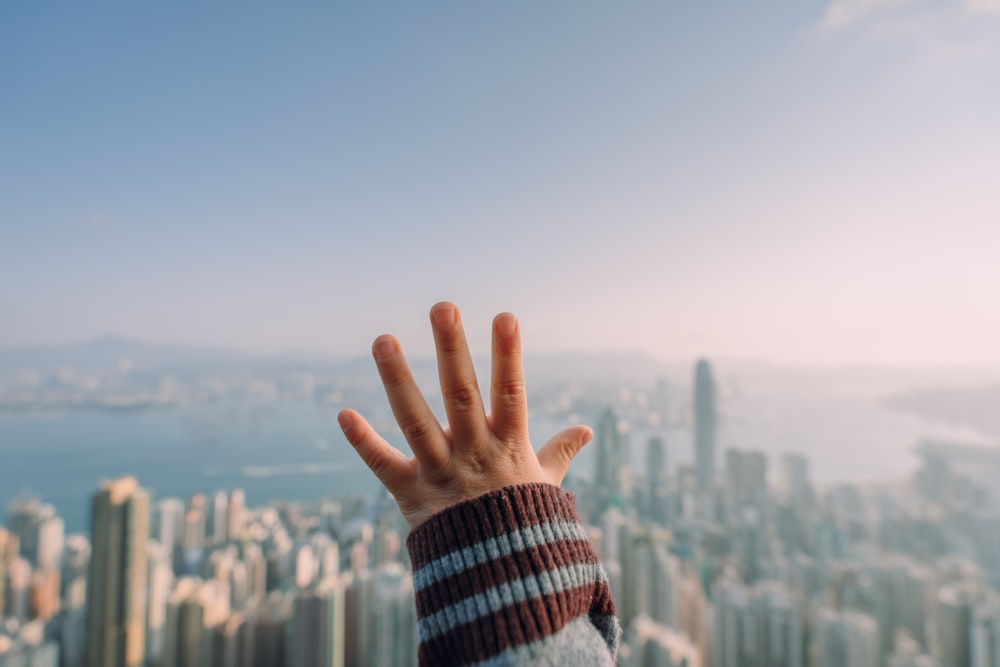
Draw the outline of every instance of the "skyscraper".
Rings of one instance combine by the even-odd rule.
[[[716,399],[715,385],[710,364],[707,360],[703,359],[697,362],[695,370],[694,395],[694,416],[695,454],[698,488],[698,493],[702,502],[706,502],[713,493],[715,477],[716,439]]]
[[[33,499],[13,502],[8,508],[7,525],[11,532],[19,538],[21,555],[35,568],[58,570],[64,543],[64,523],[52,506]]]
[[[789,591],[781,584],[771,582],[748,588],[735,581],[724,579],[718,583],[713,603],[711,656],[707,662],[715,667],[802,667],[801,639],[802,629],[800,616]]]
[[[854,610],[837,611],[829,607],[823,607],[817,613],[814,621],[813,664],[817,667],[877,667],[880,663],[880,641],[878,624],[873,617]]]
[[[91,523],[92,556],[89,569],[87,599],[87,667],[130,667],[142,665],[145,657],[145,623],[147,588],[147,541],[149,533],[149,497],[133,477],[125,477],[104,483],[93,497]]]
[[[611,408],[606,408],[599,418],[595,435],[597,450],[597,468],[595,478],[597,490],[605,502],[614,499],[625,500],[628,483],[627,477],[628,461],[628,454],[625,447],[625,439],[620,431],[617,418]]]
[[[611,408],[606,408],[597,421],[597,432],[593,435],[597,445],[597,473],[594,478],[597,483],[598,490],[605,495],[610,493],[615,486],[619,461],[621,454],[621,437],[618,433],[618,420]]]
[[[665,447],[663,439],[659,437],[651,437],[648,442],[646,454],[647,480],[646,498],[648,515],[654,521],[662,523],[667,520],[667,467]]]
[[[7,591],[7,580],[9,569],[13,563],[19,556],[19,541],[17,536],[0,527],[0,615],[5,614]]]

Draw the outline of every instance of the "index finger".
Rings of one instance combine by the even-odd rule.
[[[415,381],[397,340],[393,336],[383,335],[374,342],[372,350],[381,379],[394,416],[404,436],[418,460],[432,466],[441,467],[448,461],[450,453],[444,432]]]

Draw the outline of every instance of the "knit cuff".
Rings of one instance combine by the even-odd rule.
[[[573,496],[552,485],[536,483],[507,487],[458,504],[436,514],[409,535],[407,545],[414,568],[414,585],[419,623],[421,664],[474,664],[513,648],[533,644],[554,634],[578,617],[614,615],[614,608],[607,590],[607,579],[576,513]]]

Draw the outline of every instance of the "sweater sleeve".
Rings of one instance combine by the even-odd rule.
[[[419,663],[423,665],[614,665],[621,633],[606,574],[577,515],[573,496],[549,484],[527,484],[507,487],[451,507],[435,515],[411,533],[406,542],[413,566],[419,635]]]

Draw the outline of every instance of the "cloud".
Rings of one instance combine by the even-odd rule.
[[[838,29],[852,25],[873,15],[897,8],[913,1],[911,0],[833,0],[828,7],[823,20],[823,26],[830,29]],[[979,1],[994,2],[998,0],[969,0],[973,2]]]

